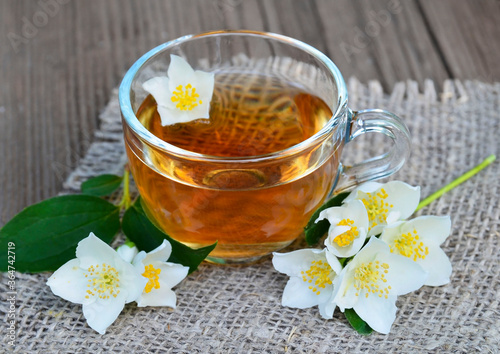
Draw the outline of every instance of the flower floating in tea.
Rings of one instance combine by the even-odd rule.
[[[176,55],[170,55],[171,61],[167,72],[168,76],[161,76],[155,77],[143,83],[143,88],[153,96],[157,103],[157,109],[163,126],[179,123],[184,123],[203,118],[209,118],[210,102],[212,98],[214,87],[214,74],[193,69],[184,59]]]
[[[306,249],[284,254],[274,253],[273,264],[277,271],[290,275],[290,279],[285,288],[282,301],[283,306],[302,308],[319,305],[321,317],[331,319],[334,309],[338,306],[358,332],[365,334],[375,330],[381,333],[388,333],[395,319],[397,296],[419,289],[422,285],[439,286],[449,282],[452,265],[440,246],[451,232],[450,217],[424,216],[404,222],[418,207],[420,195],[420,189],[399,181],[393,181],[385,184],[370,182],[363,184],[343,198],[335,197],[336,202],[313,217],[312,225],[305,230],[316,235],[320,229],[328,233],[323,250]],[[314,302],[303,288],[318,294]],[[328,226],[318,226],[326,220]]]

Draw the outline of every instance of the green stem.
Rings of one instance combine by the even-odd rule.
[[[123,195],[121,200],[118,206],[123,209],[127,209],[131,206],[130,187],[130,172],[127,164],[124,169],[123,184]]]
[[[422,208],[426,206],[436,199],[467,180],[496,160],[496,155],[490,155],[481,163],[469,171],[459,177],[444,187],[440,189],[423,200],[419,204],[416,209],[417,211]]]

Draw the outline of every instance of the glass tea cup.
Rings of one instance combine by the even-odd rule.
[[[188,35],[156,47],[141,57],[126,74],[118,91],[129,165],[140,194],[145,211],[163,231],[178,241],[195,248],[219,242],[208,259],[218,263],[243,263],[252,261],[285,247],[301,235],[311,215],[331,194],[350,189],[361,183],[391,175],[403,165],[410,152],[410,142],[407,128],[398,117],[387,111],[372,109],[354,112],[348,108],[346,84],[334,63],[318,50],[297,40],[276,34],[251,31],[219,31],[195,35]],[[187,138],[193,149],[167,142],[152,132],[152,121],[155,117],[155,103],[142,86],[144,82],[156,76],[166,76],[172,53],[183,58],[195,69],[215,74],[215,85],[209,121],[216,121],[221,114],[235,120],[213,127],[213,133],[201,141]],[[369,132],[377,132],[392,138],[392,147],[380,155],[349,167],[343,166],[340,160],[343,147],[356,137]],[[174,134],[182,135],[185,129],[183,123],[174,125]],[[210,147],[210,153],[200,152],[198,144]],[[219,146],[224,144],[224,154],[219,152]]]

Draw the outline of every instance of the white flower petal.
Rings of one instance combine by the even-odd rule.
[[[389,265],[388,273],[385,276],[387,280],[387,284],[392,287],[391,294],[399,295],[403,295],[416,290],[423,286],[427,278],[428,274],[420,265],[408,258],[403,256],[389,253],[383,255],[383,257],[377,257],[377,259]]]
[[[338,259],[335,255],[331,253],[326,250],[325,255],[327,261],[334,272],[337,276],[342,270],[342,266]]]
[[[158,261],[152,263],[153,267],[161,270],[159,277],[161,287],[166,287],[170,289],[178,284],[188,275],[189,267],[178,264],[167,262],[156,262]]]
[[[426,245],[431,244],[439,246],[443,243],[450,234],[451,230],[451,220],[449,216],[421,216],[407,222],[401,232],[410,232],[416,229],[419,236],[420,241],[424,242]]]
[[[383,230],[386,225],[375,225],[377,226],[372,226],[372,227],[369,231],[367,236],[369,237],[380,234]]]
[[[407,217],[411,216],[417,207],[420,200],[420,187],[414,187],[410,185],[400,181],[393,181],[386,183],[383,187],[388,195],[387,199],[385,201],[389,204],[394,205],[393,211],[394,210],[400,213],[398,220],[409,218]]]
[[[123,261],[123,263],[120,263],[115,266],[120,275],[120,294],[125,296],[125,302],[129,303],[136,300],[141,294],[148,281],[148,280],[141,275],[144,273],[144,266],[135,266],[129,263]]]
[[[203,72],[198,70],[194,71],[190,65],[182,58],[176,55],[171,55],[171,61],[167,73],[169,77],[156,77],[149,80],[143,84],[143,88],[148,92],[152,94],[157,103],[157,110],[163,126],[181,123],[185,123],[202,118],[209,118],[210,104],[213,94],[215,79],[214,73]],[[185,101],[186,95],[195,101]]]
[[[340,285],[340,275],[342,272],[342,267],[340,263],[336,257],[332,255],[328,252],[326,252],[326,257],[329,263],[336,274],[336,276],[333,280],[332,289],[327,292],[331,294],[326,301],[322,301],[318,304],[318,308],[321,316],[326,319],[330,319],[334,317],[333,316],[334,311],[337,306],[335,302],[336,292],[337,294],[337,289]]]
[[[81,262],[77,259],[72,259],[66,263],[53,273],[51,277],[48,279],[46,284],[50,287],[52,292],[56,295],[68,301],[75,303],[82,304],[84,300],[85,293],[87,289],[87,279],[85,278],[83,270],[79,266]]]
[[[123,260],[115,250],[91,233],[91,235],[79,243],[76,251],[77,257],[80,261],[80,267],[86,269],[92,266],[97,266],[103,263],[115,268],[119,275],[119,279],[120,295],[125,297],[127,303],[134,301],[139,296],[147,282],[141,275],[144,270],[142,266],[142,270]]]
[[[328,208],[321,211],[318,217],[315,221],[315,223],[317,223],[322,220],[327,219],[330,223],[330,224],[334,223],[336,224],[341,221],[340,216],[341,216],[340,209],[342,207],[330,207],[332,208]]]
[[[273,265],[276,270],[289,276],[301,276],[301,272],[310,268],[311,262],[325,257],[324,254],[325,250],[313,249],[303,249],[287,253],[273,253],[273,257],[272,261]]]
[[[200,104],[194,108],[190,111],[189,112],[191,117],[196,117],[196,119],[205,119],[210,118],[209,114],[210,110],[210,104],[211,97],[210,99],[206,99]],[[193,120],[193,118],[190,119]]]
[[[362,237],[357,237],[350,246],[341,249],[338,256],[339,257],[345,258],[353,256],[362,248],[366,239],[366,232],[364,229],[360,229],[359,231],[361,235],[365,235]]]
[[[148,293],[144,292],[141,296],[137,301],[137,307],[158,306],[166,306],[170,307],[174,309],[176,308],[176,295],[174,291],[167,287],[160,287],[160,289],[154,289]]]
[[[188,274],[189,268],[178,264],[160,262],[156,262],[152,264],[155,269],[161,269],[158,282],[160,287],[157,289],[153,288],[149,293],[143,292],[137,301],[138,307],[153,306],[168,306],[176,309],[176,294],[170,289],[174,286],[181,282]]]
[[[357,187],[344,199],[343,203],[347,203],[353,200],[358,199],[359,199],[359,192],[367,193],[371,193],[375,191],[380,188],[383,184],[376,182],[366,182]]]
[[[151,94],[159,106],[165,106],[169,103],[172,104],[171,97],[171,92],[169,89],[169,85],[170,81],[168,77],[162,76],[158,76],[160,77],[155,77],[144,82],[143,85],[144,90]]]
[[[140,251],[134,258],[132,262],[132,265],[134,265],[134,267],[141,266],[139,267],[144,267],[144,264],[141,262],[146,258],[147,254],[145,251]]]
[[[368,212],[370,220],[370,227],[368,231],[368,236],[380,234],[385,226],[407,218],[413,213],[418,205],[420,197],[420,188],[411,186],[401,181],[392,181],[382,185],[379,185],[377,189],[373,190],[377,185],[372,183],[367,187],[363,185],[356,189],[346,200],[349,201],[356,199],[363,201]]]
[[[359,297],[355,295],[356,291],[353,285],[354,283],[354,274],[351,268],[346,267],[342,271],[337,278],[334,287],[333,300],[343,313],[346,308],[353,308],[358,301]]]
[[[335,292],[333,300],[342,311],[346,308],[353,308],[358,302],[363,300],[361,296],[355,296],[358,291],[354,289],[355,282],[354,278],[355,274],[355,269],[364,263],[369,263],[375,261],[379,253],[390,253],[389,246],[375,237],[372,237],[368,242],[347,265],[342,271],[338,277],[338,286],[335,287]]]
[[[402,233],[401,229],[402,225],[406,222],[402,221],[398,221],[388,226],[384,227],[383,231],[380,236],[380,239],[391,247],[394,247],[394,242]]]
[[[181,80],[170,80],[169,83],[169,93],[170,97],[168,102],[162,102],[162,105],[171,109],[178,112],[178,109],[176,109],[176,102],[173,102],[171,99],[173,95],[173,92],[177,90],[181,85],[184,90],[186,85],[190,83],[193,87],[194,77],[194,75],[184,75]]]
[[[440,286],[446,284],[450,282],[450,278],[452,271],[452,266],[450,261],[448,257],[442,249],[438,247],[435,247],[429,250],[429,254],[423,259],[418,262],[421,267],[428,272],[428,277],[424,284],[430,286]]]
[[[373,236],[367,244],[347,265],[336,280],[333,301],[343,312],[347,308],[353,308],[358,315],[372,328],[381,333],[388,333],[395,319],[396,309],[395,303],[398,295],[405,294],[421,287],[427,277],[427,273],[416,263],[405,257],[391,253],[389,245]]]
[[[169,78],[174,84],[176,86],[180,84],[184,85],[188,83],[187,79],[191,79],[195,72],[188,62],[183,58],[179,56],[171,54],[169,59],[171,59],[167,73]]]
[[[176,108],[171,108],[158,105],[157,109],[161,119],[161,123],[163,126],[175,124],[180,123],[186,123],[191,121],[202,118],[209,118],[208,112],[208,108],[204,111],[202,110],[198,110],[200,106],[197,107],[190,111],[181,111]],[[208,106],[210,104],[205,104]]]
[[[91,232],[89,236],[79,242],[76,251],[76,256],[80,261],[80,266],[82,269],[86,269],[93,265],[99,264],[103,262],[103,260],[110,260],[119,259],[120,261],[124,261],[117,255],[116,251],[103,241],[97,237]],[[113,262],[110,266],[116,266]]]
[[[142,292],[136,300],[139,307],[150,306],[169,306],[175,308],[176,304],[176,294],[170,289],[185,278],[188,274],[189,268],[181,265],[167,262],[165,261],[171,256],[171,244],[165,239],[160,246],[147,254],[142,250],[133,261],[134,266],[143,268],[141,274],[145,272],[145,268],[152,268],[156,274],[157,280],[146,278],[147,274],[143,276],[147,283],[142,287]],[[148,285],[149,292],[146,292],[146,285],[150,281],[157,281],[156,285],[152,286]],[[159,288],[155,288],[154,286],[159,286]]]
[[[194,78],[198,84],[196,90],[200,97],[206,97],[210,101],[213,95],[215,80],[215,75],[212,73],[205,72],[197,70],[194,74]],[[205,102],[202,103],[205,104]]]
[[[277,270],[290,276],[290,278],[285,287],[282,299],[282,305],[297,308],[305,308],[319,305],[321,315],[330,319],[336,306],[332,301],[333,285],[335,278],[342,268],[340,263],[337,258],[325,249],[321,250],[313,249],[304,249],[284,254],[274,253],[273,264]]]
[[[371,328],[380,333],[388,334],[395,319],[397,309],[395,305],[396,300],[396,296],[391,296],[387,299],[370,294],[367,298],[357,302],[353,309]]]
[[[316,222],[323,219],[327,219],[330,224],[327,239],[324,241],[328,251],[339,257],[346,258],[355,255],[363,245],[366,238],[366,231],[368,228],[368,216],[363,203],[358,200],[353,200],[340,207],[334,207],[323,210],[320,214]],[[355,226],[357,235],[350,244],[344,245],[341,243],[347,239],[336,240],[337,237],[352,230]],[[352,232],[346,235],[352,237]]]
[[[89,326],[101,334],[104,334],[106,330],[116,319],[123,309],[125,304],[125,295],[120,294],[115,298],[95,301],[92,303],[83,305],[83,313]]]
[[[124,244],[119,247],[118,247],[116,251],[121,258],[126,262],[131,263],[134,258],[138,253],[139,252],[137,248],[138,247],[132,246],[131,248],[128,244]]]
[[[377,226],[373,226],[368,233],[368,237],[374,236],[375,235],[379,235],[383,230],[385,226],[386,225],[375,225]]]
[[[354,201],[344,203],[345,207],[343,218],[350,218],[356,221],[356,224],[366,229],[369,223],[368,219],[368,215],[365,208],[363,203],[358,200],[352,200]]]
[[[375,260],[378,253],[382,252],[385,253],[390,253],[390,249],[388,245],[376,237],[371,237],[366,246],[361,249],[355,257],[348,265],[351,265],[351,267],[357,267],[359,264],[371,262]]]
[[[332,302],[335,302],[343,313],[345,308],[352,308],[351,303],[341,301],[339,305],[338,300],[343,300],[349,288],[349,286],[345,280],[346,278],[346,272],[350,269],[346,266],[337,276],[334,281],[334,290],[332,296]]]
[[[380,271],[387,270],[382,276],[387,280],[382,283],[381,278],[374,284],[380,286],[380,290],[387,290],[382,297],[383,300],[387,294],[389,298],[415,290],[422,286],[427,276],[427,274],[419,265],[403,256],[395,255],[390,253],[389,246],[375,237],[372,237],[367,244],[348,264],[341,273],[339,277],[339,285],[335,293],[334,301],[342,311],[346,308],[353,308],[366,299],[366,286],[371,287],[370,280],[358,289],[354,289],[358,281],[354,279],[358,267],[374,266],[378,264]],[[375,296],[370,292],[368,297]]]
[[[337,306],[336,305],[333,301],[333,297],[331,295],[330,297],[327,301],[321,302],[318,304],[318,308],[321,316],[325,319],[332,319],[334,311]]]
[[[325,244],[329,252],[340,258],[347,258],[352,256],[356,254],[360,250],[364,243],[366,239],[366,231],[362,228],[358,230],[359,236],[354,239],[350,245],[344,246],[340,246],[333,240],[339,235],[343,233],[335,235],[335,232],[325,240]],[[350,230],[349,227],[345,232]]]
[[[387,225],[390,225],[394,223],[399,221],[401,218],[401,212],[399,211],[390,211],[387,215],[386,223],[387,224],[382,226],[382,228],[386,226]]]
[[[442,285],[448,283],[452,268],[450,261],[446,255],[439,246],[446,238],[449,234],[451,229],[451,221],[449,217],[423,216],[406,222],[400,222],[390,226],[386,227],[381,236],[382,240],[390,245],[391,250],[404,256],[420,265],[429,275],[424,285]]]
[[[189,121],[189,115],[181,115],[177,109],[172,109],[162,105],[158,105],[157,110],[160,116],[162,126],[165,126],[174,124],[179,123],[183,123]]]
[[[172,248],[170,242],[165,239],[164,239],[161,245],[156,248],[148,253],[147,254],[144,259],[142,263],[152,263],[156,261],[165,262],[167,261],[171,254],[172,250]]]
[[[336,225],[331,225],[329,231],[329,238],[332,239],[352,229],[351,228],[350,226]],[[325,245],[330,244],[334,243],[332,242],[326,243],[325,241]]]
[[[309,288],[310,284],[297,277],[291,277],[287,283],[283,292],[282,301],[282,305],[284,306],[303,309],[318,305],[318,304],[326,301],[331,295],[333,289],[331,285],[326,285],[324,289],[321,289],[319,296]]]

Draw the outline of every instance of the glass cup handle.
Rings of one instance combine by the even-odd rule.
[[[409,157],[411,143],[408,129],[401,119],[392,113],[381,109],[368,109],[359,111],[348,111],[348,120],[346,130],[346,144],[356,138],[366,133],[376,132],[381,133],[391,138],[393,142],[393,146],[387,152],[351,166],[344,166],[340,163],[340,170],[339,179],[335,189],[335,193],[340,193],[360,184],[369,181],[389,176],[398,171]]]

